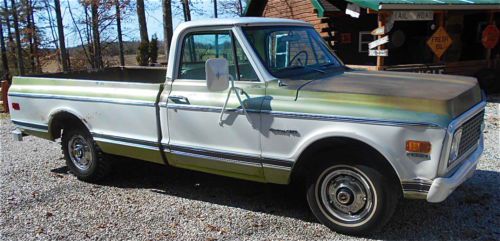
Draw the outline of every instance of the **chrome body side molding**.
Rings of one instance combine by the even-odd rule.
[[[401,121],[395,121],[379,119],[373,119],[353,117],[319,114],[292,112],[276,111],[266,110],[246,109],[247,112],[254,113],[258,113],[267,114],[278,117],[291,118],[301,119],[320,120],[329,121],[346,122],[368,124],[378,125],[397,126],[417,126],[433,128],[441,128],[437,125],[432,123],[421,122]],[[199,106],[195,105],[181,104],[161,103],[159,107],[166,107],[167,109],[184,110],[198,111],[207,112],[221,112],[223,107]],[[243,110],[239,108],[235,109],[227,109],[224,111],[230,112],[243,113]]]
[[[74,96],[64,95],[44,94],[26,93],[10,92],[8,96],[15,97],[31,98],[42,99],[51,99],[64,100],[75,101],[90,102],[105,103],[125,105],[145,106],[154,107],[155,103],[154,102],[138,100],[121,99],[115,98],[88,97],[84,96]]]

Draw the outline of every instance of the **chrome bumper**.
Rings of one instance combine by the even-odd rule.
[[[470,154],[467,158],[463,160],[457,170],[451,175],[447,177],[440,177],[433,180],[431,185],[427,194],[426,200],[429,202],[435,203],[444,201],[454,190],[473,175],[479,161],[481,155],[484,149],[483,138],[481,137],[479,144],[475,151]]]

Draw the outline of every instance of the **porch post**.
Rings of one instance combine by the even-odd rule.
[[[385,26],[386,18],[386,14],[382,13],[379,11],[377,16],[378,18],[378,27],[383,27]],[[383,70],[384,62],[384,57],[382,56],[377,56],[377,60],[376,67],[377,70]],[[383,45],[381,45],[376,48],[380,51],[386,47]],[[378,35],[378,39],[379,39],[383,37],[382,35]]]
[[[435,12],[435,15],[437,15],[437,19],[438,21],[436,29],[439,29],[437,28],[441,27],[445,28],[445,16],[446,12],[444,11],[438,11],[440,12]],[[439,63],[441,58],[444,57],[442,55],[440,59],[439,57],[437,57],[434,53],[434,63]]]
[[[485,47],[486,51],[485,56],[485,60],[486,58],[488,68],[491,68],[492,66],[491,53],[491,49]],[[494,23],[494,13],[493,11],[489,11],[489,16],[488,25],[489,25]]]

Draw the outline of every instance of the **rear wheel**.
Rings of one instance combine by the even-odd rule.
[[[89,182],[96,182],[103,178],[110,171],[110,163],[105,160],[105,156],[94,141],[90,133],[86,129],[80,128],[74,128],[76,129],[64,130],[62,137],[62,148],[65,160],[67,165],[71,171],[78,179]]]
[[[316,170],[314,177],[310,179],[307,191],[307,201],[313,213],[317,219],[332,230],[342,233],[354,235],[360,235],[369,233],[377,230],[383,226],[391,217],[396,207],[399,197],[399,193],[392,183],[379,171],[371,167],[365,165],[348,162],[343,163],[333,163],[323,165]]]

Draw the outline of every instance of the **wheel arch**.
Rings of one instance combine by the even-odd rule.
[[[50,137],[53,141],[61,137],[61,133],[63,129],[72,126],[76,126],[85,128],[89,131],[91,131],[90,125],[85,120],[82,116],[71,110],[66,108],[61,108],[55,110],[51,112],[49,116],[48,129]]]
[[[374,158],[384,171],[387,171],[391,173],[391,179],[399,185],[397,186],[401,186],[401,174],[398,170],[398,166],[389,160],[393,160],[388,152],[383,150],[370,140],[360,138],[347,135],[342,135],[332,135],[319,138],[308,143],[301,151],[295,163],[292,167],[290,181],[294,182],[303,180],[310,169],[315,167],[320,162],[316,161],[307,161],[319,152],[323,152],[335,148],[358,148],[364,152],[363,154],[374,154],[378,158]]]

